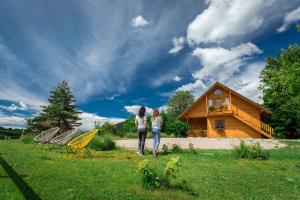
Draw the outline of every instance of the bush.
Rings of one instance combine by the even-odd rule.
[[[34,142],[34,135],[28,134],[24,135],[22,135],[19,140],[23,143],[25,144],[29,144]]]
[[[243,158],[254,159],[264,160],[268,159],[268,154],[266,153],[258,142],[256,143],[252,143],[249,145],[248,145],[243,141],[241,141],[239,146],[234,147],[233,153],[235,157],[239,158]]]
[[[115,125],[105,122],[107,123],[105,123],[102,125],[101,126],[97,126],[99,136],[100,135],[113,135],[122,136],[123,134],[117,131],[117,127]]]
[[[196,149],[195,149],[193,144],[191,143],[189,143],[188,147],[190,152],[194,154],[198,154],[197,153]]]
[[[165,144],[163,144],[162,149],[163,152],[161,153],[164,155],[168,154],[169,150],[168,146]]]
[[[172,147],[172,152],[175,153],[182,153],[183,152],[182,148],[178,145],[177,144],[173,144]]]
[[[163,124],[162,131],[163,132],[169,135],[174,134],[176,138],[177,137],[186,137],[187,135],[188,130],[190,130],[190,125],[181,121],[176,117],[170,115],[166,113],[162,112],[161,115],[163,120]]]
[[[131,132],[127,132],[129,133],[125,133],[123,136],[123,137],[128,138],[138,138],[138,136],[136,132],[135,133]]]
[[[111,137],[107,136],[103,137],[97,137],[92,140],[89,146],[92,149],[96,150],[100,151],[99,150],[103,151],[115,149],[116,148],[116,144],[115,141],[113,141]]]
[[[171,158],[169,162],[166,165],[163,172],[157,172],[153,167],[152,169],[149,165],[149,160],[146,159],[142,161],[142,162],[138,164],[138,168],[137,172],[139,172],[142,176],[142,182],[144,187],[147,188],[158,188],[163,187],[168,188],[172,188],[172,186],[171,181],[177,178],[177,174],[179,170],[180,163],[179,161],[179,157],[175,158]]]

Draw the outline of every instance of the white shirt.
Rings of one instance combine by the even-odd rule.
[[[145,122],[147,122],[147,119],[145,115],[143,118],[141,118],[137,115],[135,119],[135,123],[139,124],[138,125],[138,129],[142,129],[146,128]]]
[[[161,129],[162,121],[162,120],[161,116],[156,117],[155,120],[152,116],[151,120],[152,124],[152,129]]]

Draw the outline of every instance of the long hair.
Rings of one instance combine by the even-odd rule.
[[[153,116],[152,114],[153,119],[154,119],[159,116],[159,110],[157,109],[156,108],[153,112]]]
[[[138,116],[141,118],[143,118],[145,115],[146,110],[144,106],[143,106],[139,109]]]

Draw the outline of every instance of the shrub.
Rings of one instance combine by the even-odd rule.
[[[168,154],[169,150],[168,146],[165,144],[163,144],[162,149],[163,152],[161,153],[164,155]]]
[[[141,175],[142,173],[142,182],[144,187],[147,188],[157,188],[161,186],[161,181],[159,176],[155,170],[149,167],[149,160],[146,159],[144,160],[138,164],[138,168],[137,173],[138,171]]]
[[[189,143],[188,147],[190,152],[194,154],[197,154],[197,151],[195,149],[193,144],[191,143]]]
[[[179,170],[180,163],[179,161],[179,157],[176,158],[171,158],[169,162],[166,165],[163,172],[161,173],[157,172],[153,167],[152,169],[149,165],[149,160],[146,159],[139,163],[137,172],[139,172],[142,176],[142,182],[144,187],[147,188],[161,188],[159,187],[171,188],[172,186],[171,181],[177,178],[177,174]]]
[[[23,143],[25,144],[29,144],[34,142],[34,135],[28,134],[24,135],[22,135],[19,140]]]
[[[172,152],[175,153],[182,153],[183,152],[182,148],[178,145],[177,144],[173,144],[172,147]]]
[[[132,133],[134,132],[127,132],[129,133],[125,133],[123,136],[123,137],[128,138],[138,138],[138,136],[136,132]]]
[[[264,160],[268,159],[268,154],[266,153],[258,142],[256,143],[252,143],[249,145],[248,145],[243,141],[241,141],[239,146],[234,147],[233,154],[238,158],[242,158],[255,159]]]
[[[111,137],[107,136],[103,137],[97,137],[92,140],[89,146],[91,149],[104,151],[107,150],[111,150],[116,148],[116,144],[115,141],[113,141]]]

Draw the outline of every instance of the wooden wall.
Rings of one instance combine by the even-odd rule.
[[[260,138],[262,137],[260,133],[255,130],[237,119],[232,116],[223,116],[221,117],[211,117],[207,118],[207,128],[208,132],[207,133],[208,137],[218,137],[247,138]],[[217,119],[224,119],[225,121],[225,130],[223,131],[216,131],[215,128],[215,120]]]
[[[207,122],[206,118],[200,118],[202,119],[198,118],[194,118],[196,119],[191,119],[190,118],[189,123],[192,127],[192,129],[197,130],[201,129],[206,130],[207,128]]]
[[[203,116],[207,114],[205,98],[202,99],[202,100],[195,105],[194,106],[190,111],[186,113],[186,116],[189,117],[196,117]]]
[[[233,94],[232,95],[232,102],[233,106],[237,107],[238,115],[251,121],[251,123],[253,123],[257,125],[258,126],[260,126],[260,111],[259,109],[248,102],[240,98]],[[233,108],[234,110],[234,107]]]

